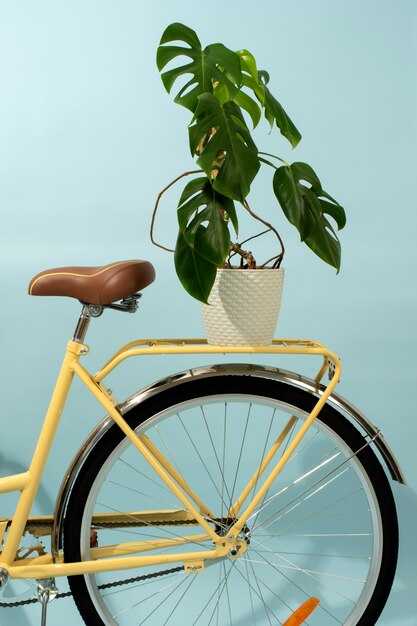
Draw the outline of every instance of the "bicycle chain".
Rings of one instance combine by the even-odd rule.
[[[98,589],[106,589],[151,579],[154,578],[167,575],[181,571],[184,571],[184,567],[178,565],[178,567],[160,571],[149,574],[116,581],[99,585]],[[0,608],[13,608],[38,602],[38,598],[31,598],[29,599],[8,603],[0,602]],[[163,525],[188,525],[195,524],[195,520],[173,520],[172,522],[164,521]],[[61,599],[72,596],[72,591],[58,593],[55,597],[55,599]],[[125,526],[137,526],[141,524],[136,521],[123,524]],[[110,527],[116,525],[120,526],[120,523],[113,523],[109,522],[104,525]],[[154,522],[153,525],[158,525],[158,522]],[[39,526],[44,525],[41,523],[36,525]],[[104,523],[100,526],[103,527]],[[145,526],[148,524],[142,524]]]
[[[178,567],[160,571],[146,575],[134,577],[103,584],[98,586],[99,589],[106,589],[142,581],[175,573],[180,571],[184,571],[184,567],[178,566]],[[6,603],[0,602],[0,608],[13,608],[38,602],[38,598],[30,598],[32,599],[23,600],[16,602]],[[55,597],[55,599],[62,599],[66,597],[72,596],[72,591],[58,593]]]

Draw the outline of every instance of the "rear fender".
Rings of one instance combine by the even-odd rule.
[[[239,363],[237,364],[222,364],[187,370],[160,380],[136,393],[129,398],[119,407],[122,414],[126,414],[130,410],[149,398],[168,388],[172,388],[189,380],[199,378],[209,378],[214,376],[241,375],[275,379],[319,396],[323,393],[325,386],[297,373],[273,367]],[[113,424],[112,418],[108,415],[93,430],[79,449],[65,475],[58,494],[54,514],[54,523],[52,533],[52,552],[54,559],[58,554],[59,550],[62,546],[63,526],[65,513],[70,493],[79,471],[90,452]],[[338,394],[332,393],[327,402],[341,412],[360,429],[363,435],[374,444],[385,463],[392,478],[405,485],[405,479],[398,462],[379,429],[361,412],[347,400]]]

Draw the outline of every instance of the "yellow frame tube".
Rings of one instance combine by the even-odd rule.
[[[138,542],[129,542],[105,546],[91,549],[91,560],[107,557],[111,557],[139,553],[164,548],[170,548],[185,545],[191,543],[207,541],[209,538],[207,534],[199,534],[197,535],[191,535],[170,539],[157,539]]]
[[[0,479],[0,494],[5,493],[16,491],[22,491],[27,488],[30,482],[31,477],[29,471],[22,473],[5,477]]]
[[[291,443],[287,448],[264,483],[250,503],[239,517],[239,519],[229,530],[229,534],[234,535],[239,534],[249,518],[263,498],[280,472],[287,462],[307,432],[313,422],[319,413],[338,382],[341,369],[340,364],[337,359],[335,370],[335,375],[318,401],[310,414]]]
[[[329,359],[340,364],[338,358],[320,343],[312,340],[274,339],[270,345],[266,346],[219,346],[208,344],[206,339],[160,339],[138,340],[128,343],[113,355],[102,368],[95,374],[94,379],[98,384],[113,370],[125,360],[131,357],[144,355],[216,354],[290,354],[294,355],[301,354],[322,356],[324,360],[323,366],[316,378],[320,380],[324,374]]]
[[[253,476],[239,497],[230,509],[227,515],[230,517],[237,515],[243,503],[254,486],[258,483],[259,479],[282,444],[291,429],[297,420],[296,416],[292,416],[288,421],[281,433],[272,446],[262,463]]]
[[[91,375],[78,362],[72,364],[72,368],[85,385],[102,405],[115,422],[165,483],[168,487],[195,517],[201,526],[214,541],[218,540],[218,536],[200,512],[177,486],[167,471],[135,432],[132,428],[130,428],[120,413],[114,406],[109,396],[101,388]]]
[[[201,512],[205,515],[212,517],[213,515],[208,508],[191,489],[183,478],[173,467],[166,458],[146,435],[141,435],[139,438],[152,455],[156,458],[161,465],[174,479],[183,489],[188,496],[199,506]]]
[[[102,389],[99,383],[124,360],[133,356],[164,354],[293,354],[317,355],[323,357],[323,364],[315,379],[318,384],[330,361],[334,366],[334,376],[300,430],[256,494],[255,498],[245,510],[230,532],[236,535],[240,531],[300,442],[339,381],[341,370],[339,358],[319,343],[308,340],[274,340],[271,346],[211,346],[203,339],[166,339],[162,340],[139,340],[122,347],[94,377],[78,363],[80,356],[88,351],[88,347],[73,341],[68,342],[67,349],[52,397],[28,472],[14,475],[0,479],[0,493],[22,491],[8,531],[0,565],[8,570],[11,578],[44,578],[111,571],[178,562],[186,563],[221,557],[228,553],[230,545],[217,535],[205,519],[207,509],[160,452],[154,446],[142,441],[128,425],[115,406],[109,394]],[[207,534],[180,538],[181,544],[196,541],[196,537],[213,540],[218,546],[213,550],[172,554],[168,555],[126,556],[73,563],[50,563],[50,555],[14,561],[45,466],[74,374],[76,374],[171,490],[185,506],[186,511],[181,514],[191,517],[205,530]],[[240,507],[255,482],[264,471],[278,448],[278,440],[282,440],[283,432],[268,455],[234,505]],[[103,547],[113,556],[124,548],[133,550],[132,544]],[[178,483],[202,510],[198,510],[176,483]],[[141,551],[145,551],[146,542],[142,542]],[[2,520],[3,528],[7,527],[8,521]],[[177,512],[165,511],[166,516]],[[178,545],[178,540],[171,545]]]
[[[214,550],[179,553],[167,555],[152,555],[144,557],[139,556],[131,557],[121,557],[104,559],[100,561],[93,560],[71,563],[58,563],[47,565],[42,565],[30,564],[18,567],[13,566],[9,568],[9,574],[11,579],[21,579],[32,578],[36,579],[51,578],[59,576],[67,576],[93,574],[108,571],[116,571],[139,568],[154,565],[164,565],[170,563],[187,563],[209,559],[218,558],[228,553],[230,548],[230,544]]]
[[[206,534],[199,534],[197,535],[192,535],[171,539],[164,539],[144,541],[130,542],[105,546],[91,549],[90,556],[92,561],[100,559],[123,556],[127,556],[131,554],[142,553],[147,551],[165,548],[170,548],[183,546],[192,543],[205,541],[209,539]],[[45,555],[16,560],[13,564],[13,568],[19,567],[52,565],[52,555],[46,553]],[[188,552],[189,557],[188,561],[194,561],[194,553]],[[62,559],[59,563],[63,563]]]
[[[21,538],[24,533],[25,527],[50,451],[56,432],[59,421],[73,378],[73,373],[71,365],[79,359],[83,347],[75,342],[69,341],[66,352],[46,416],[35,450],[30,467],[27,473],[28,479],[22,490],[7,536],[1,557],[3,564],[10,566],[14,560]]]

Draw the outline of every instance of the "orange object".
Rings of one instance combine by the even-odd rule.
[[[316,608],[320,602],[320,600],[314,597],[311,597],[298,608],[285,622],[282,626],[297,626],[301,625],[304,621]]]

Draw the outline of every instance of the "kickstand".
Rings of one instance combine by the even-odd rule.
[[[48,605],[58,594],[58,590],[55,585],[55,579],[44,579],[37,581],[37,593],[38,599],[42,606],[41,626],[46,626],[47,613],[47,609]]]

